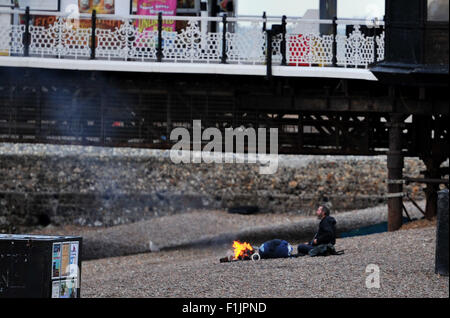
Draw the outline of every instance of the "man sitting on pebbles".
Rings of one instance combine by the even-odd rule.
[[[325,245],[329,244],[334,245],[336,241],[336,220],[330,216],[330,209],[325,205],[320,205],[316,212],[317,217],[321,220],[319,225],[319,229],[314,237],[310,242],[303,244],[298,245],[298,255],[301,256],[308,254],[311,250],[320,245]]]

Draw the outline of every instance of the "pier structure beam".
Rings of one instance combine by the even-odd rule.
[[[389,131],[389,149],[387,157],[388,179],[388,231],[397,231],[402,225],[402,216],[403,186],[402,182],[403,176],[404,159],[402,151],[402,131],[404,127],[404,116],[400,114],[390,114],[390,122],[388,123]]]

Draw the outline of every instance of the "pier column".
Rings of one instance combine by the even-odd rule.
[[[437,215],[437,193],[439,190],[439,183],[434,181],[441,179],[445,173],[439,166],[448,158],[448,139],[444,138],[447,127],[447,120],[439,116],[423,115],[421,116],[416,116],[417,128],[417,139],[416,143],[420,156],[426,167],[425,171],[419,172],[424,175],[426,186],[424,190],[426,199],[425,217],[430,220]]]
[[[439,187],[439,183],[433,183],[429,182],[424,190],[426,199],[425,216],[426,219],[430,220],[437,215],[437,203]],[[440,168],[439,170],[440,165],[443,160],[437,157],[433,157],[423,158],[423,163],[424,161],[426,167],[426,171],[424,171],[424,177],[427,179],[441,179]]]
[[[388,179],[388,191],[389,195],[388,200],[388,231],[396,231],[402,226],[402,199],[403,185],[401,181],[403,178],[403,174],[404,160],[402,152],[402,130],[404,125],[403,120],[403,116],[399,114],[390,114],[390,122],[388,123],[389,131],[389,149],[387,157]]]

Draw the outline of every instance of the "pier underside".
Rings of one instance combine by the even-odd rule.
[[[194,120],[201,120],[202,130],[213,126],[225,134],[225,128],[268,128],[278,128],[278,153],[285,154],[361,155],[388,155],[390,210],[395,211],[390,217],[391,231],[401,226],[402,170],[404,157],[421,157],[426,165],[425,179],[438,180],[449,173],[439,167],[449,156],[448,123],[449,110],[446,83],[442,85],[428,84],[426,79],[416,83],[412,80],[401,85],[390,84],[386,82],[329,78],[306,78],[197,74],[78,71],[29,68],[2,68],[0,80],[0,142],[92,145],[114,147],[171,148],[178,140],[170,140],[170,132],[177,127],[184,127],[192,132]],[[429,203],[425,214],[430,217],[436,213],[435,195],[437,183],[427,183]],[[204,146],[210,140],[202,140]]]

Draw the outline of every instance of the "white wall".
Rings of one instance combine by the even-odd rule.
[[[5,25],[10,25],[11,17],[11,15],[9,14],[0,14],[0,26]]]
[[[264,10],[268,16],[279,16],[286,15],[289,17],[302,17],[308,9],[319,9],[319,0],[277,0],[279,1],[271,0],[243,0],[237,2],[237,15],[249,15],[262,16]],[[344,0],[342,1],[355,2],[355,1]]]
[[[31,10],[35,9],[56,10],[57,8],[57,1],[53,0],[19,0],[19,7],[23,9],[25,9],[28,5],[31,9]]]

